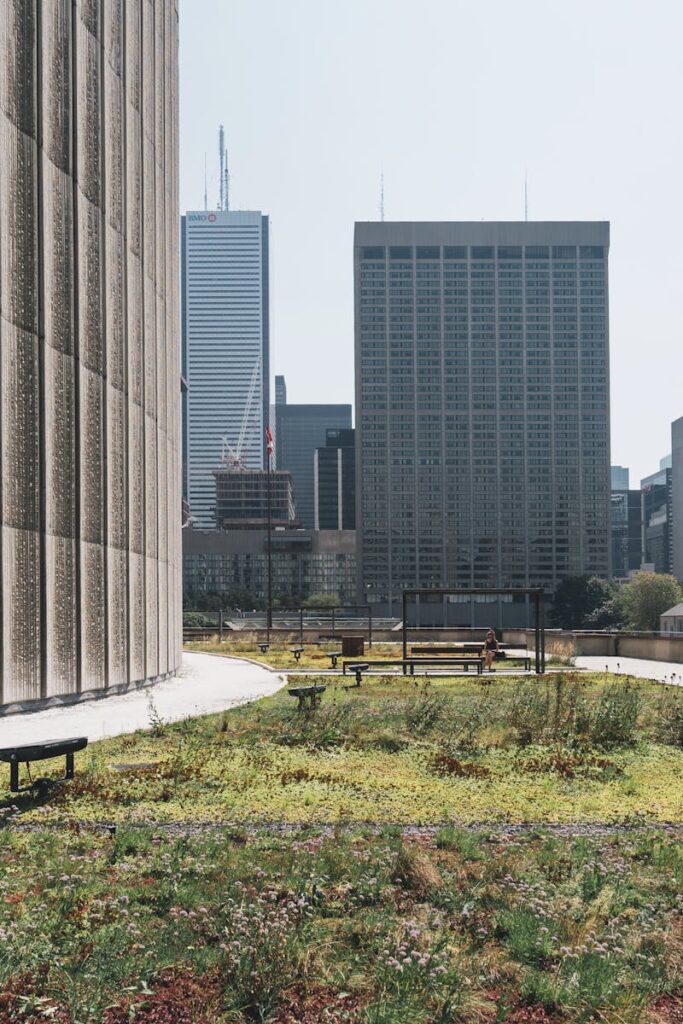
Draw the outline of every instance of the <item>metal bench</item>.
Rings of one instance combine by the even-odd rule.
[[[343,664],[343,674],[346,674],[347,667],[355,673],[355,686],[360,686],[361,684],[363,672],[367,672],[371,664],[367,662],[345,661]]]
[[[304,647],[295,647],[297,648],[290,649],[290,653],[294,655],[296,662],[299,663],[301,655],[304,651]]]
[[[64,755],[66,759],[65,779],[71,779],[74,775],[74,753],[86,747],[88,743],[87,737],[79,737],[11,747],[0,749],[0,760],[10,764],[10,792],[19,792],[19,765],[53,758]]]
[[[269,649],[270,644],[266,642],[262,642],[257,645],[262,654],[265,654]]]
[[[433,658],[419,657],[387,659],[374,659],[362,664],[361,672],[377,667],[401,667],[405,675],[408,667],[413,676],[415,665],[460,665],[468,672],[470,664],[475,665],[478,674],[482,673],[484,659],[479,656],[472,655],[468,656],[448,658],[444,657],[437,657]],[[358,680],[358,663],[354,661],[343,661],[342,666],[344,675],[347,668],[355,672]]]
[[[327,655],[331,660],[331,667],[335,670],[337,667],[338,658],[342,656],[343,651],[334,651],[336,652],[331,652]]]
[[[291,696],[298,698],[298,710],[303,712],[313,710],[318,706],[320,696],[326,691],[326,686],[316,685],[298,687],[289,689],[288,692]]]

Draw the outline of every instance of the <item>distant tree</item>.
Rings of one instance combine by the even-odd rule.
[[[558,586],[555,592],[549,613],[550,623],[556,627],[570,630],[585,628],[592,613],[612,599],[615,594],[615,585],[604,579],[597,577],[576,576],[565,578]]]
[[[616,629],[624,627],[626,623],[625,612],[621,602],[620,595],[616,594],[586,616],[584,623],[586,628],[599,630],[610,629]]]
[[[318,593],[311,595],[303,601],[302,607],[307,608],[327,608],[340,607],[340,601],[339,596],[335,594]]]
[[[619,597],[619,601],[624,611],[627,628],[640,631],[660,631],[660,614],[683,600],[683,589],[676,579],[670,575],[654,573],[639,573],[622,588]]]

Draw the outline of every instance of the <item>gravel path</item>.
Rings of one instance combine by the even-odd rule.
[[[607,671],[625,675],[629,675],[640,678],[657,680],[676,685],[683,685],[683,664],[621,657],[603,656],[579,656],[574,659],[577,667],[593,671]]]
[[[272,694],[284,684],[284,678],[264,667],[251,662],[201,653],[184,652],[182,667],[177,676],[148,687],[124,694],[87,700],[76,704],[10,715],[0,719],[0,747],[86,735],[91,742],[149,727],[151,716],[158,716],[167,723],[195,716],[219,712]]]

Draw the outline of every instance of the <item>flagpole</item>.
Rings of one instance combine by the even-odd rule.
[[[271,463],[273,447],[272,436],[272,431],[269,426],[266,431],[267,447],[267,617],[266,621],[267,627],[267,642],[270,643],[270,632],[272,628],[272,521],[271,494]]]

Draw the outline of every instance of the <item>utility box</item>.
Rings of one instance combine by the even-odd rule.
[[[342,636],[341,643],[342,655],[345,657],[356,657],[364,655],[364,646],[365,642],[363,636]]]

